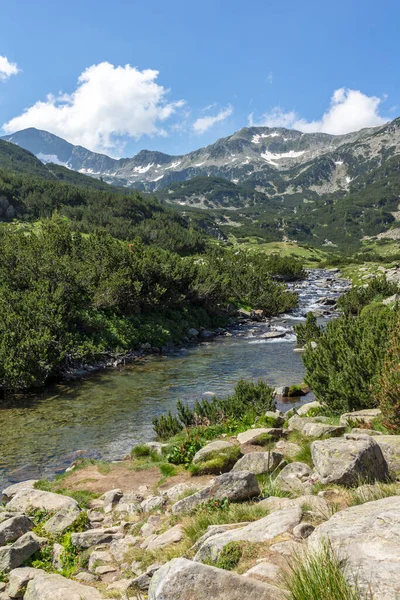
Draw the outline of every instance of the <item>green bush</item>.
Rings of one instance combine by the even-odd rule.
[[[318,340],[322,333],[322,328],[317,325],[317,318],[312,312],[308,312],[306,316],[306,320],[304,324],[303,323],[293,326],[297,337],[297,346],[302,347],[311,342]]]
[[[243,550],[241,544],[237,542],[230,542],[224,547],[219,555],[217,562],[215,563],[215,567],[227,570],[231,570],[235,568],[238,564],[243,554]]]
[[[390,333],[390,338],[386,353],[379,377],[375,386],[375,396],[379,404],[382,415],[381,419],[384,426],[389,430],[395,433],[400,432],[400,315],[399,315]]]
[[[183,464],[184,465],[189,465],[197,451],[202,447],[202,445],[197,436],[191,436],[188,432],[188,437],[182,444],[178,445],[174,445],[166,457],[168,462],[177,465]]]

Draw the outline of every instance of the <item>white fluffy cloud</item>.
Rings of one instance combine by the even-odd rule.
[[[207,131],[217,123],[225,121],[233,112],[233,107],[229,105],[228,107],[219,111],[216,115],[212,116],[211,115],[203,117],[198,118],[193,124],[193,129],[197,134],[201,134]],[[206,108],[208,109],[212,107],[212,105]]]
[[[141,71],[129,65],[115,66],[106,61],[86,69],[79,77],[76,90],[71,94],[48,95],[45,101],[39,101],[2,126],[5,132],[10,133],[30,127],[47,130],[66,139],[72,143],[81,145],[95,151],[108,152],[122,149],[124,136],[138,139],[143,135],[166,135],[161,123],[165,121],[183,105],[185,101],[167,102],[166,97],[168,90],[156,83],[158,71],[149,69]]]
[[[382,99],[375,96],[368,96],[359,91],[341,88],[335,90],[331,98],[329,109],[323,115],[321,119],[309,122],[302,118],[294,111],[286,112],[278,106],[263,115],[259,122],[255,122],[253,114],[249,115],[249,126],[256,125],[271,127],[282,127],[295,129],[305,132],[323,132],[333,134],[343,134],[369,127],[375,126],[385,123],[388,119],[383,118],[379,113],[379,109]]]
[[[17,65],[16,63],[12,63],[6,58],[8,57],[2,56],[0,54],[0,81],[4,81],[6,80],[11,76],[17,74],[20,70]]]

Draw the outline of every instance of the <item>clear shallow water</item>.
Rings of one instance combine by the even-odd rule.
[[[136,364],[119,371],[109,371],[66,385],[58,385],[43,393],[26,397],[18,403],[0,409],[0,483],[19,481],[29,478],[50,476],[66,467],[75,457],[78,450],[86,455],[114,459],[122,457],[136,443],[154,438],[151,421],[153,417],[174,408],[178,397],[191,404],[207,390],[220,395],[230,393],[240,378],[254,379],[263,378],[272,386],[297,384],[303,380],[304,372],[300,354],[294,352],[295,338],[292,328],[315,303],[317,296],[338,295],[337,284],[317,288],[315,281],[326,273],[314,270],[308,282],[300,284],[300,306],[291,314],[272,321],[271,325],[264,323],[239,326],[230,337],[219,337],[213,341],[188,349],[183,349],[168,356],[152,358],[140,365]],[[263,336],[273,330],[286,334],[282,338],[268,339]],[[278,405],[285,411],[289,405]]]

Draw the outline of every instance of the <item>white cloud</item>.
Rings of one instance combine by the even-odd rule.
[[[198,118],[193,124],[193,129],[197,134],[201,134],[207,131],[217,123],[225,121],[233,112],[233,108],[230,104],[228,107],[219,111],[216,115],[212,116],[207,116]]]
[[[95,151],[121,150],[124,144],[122,137],[126,136],[138,139],[144,135],[166,135],[165,130],[159,126],[185,104],[183,100],[175,102],[166,102],[168,90],[156,83],[158,71],[149,69],[141,71],[129,65],[115,66],[107,62],[103,62],[88,68],[79,76],[76,90],[70,94],[48,95],[45,101],[39,101],[2,126],[5,132],[10,133],[29,127],[47,130],[66,139],[72,143],[81,145]]]
[[[4,81],[6,80],[11,76],[17,74],[20,70],[17,65],[16,63],[12,63],[6,58],[8,57],[2,56],[0,54],[0,81]]]
[[[272,71],[270,71],[267,76],[266,81],[270,84],[272,84],[274,79],[274,75]]]
[[[382,99],[375,96],[368,96],[359,91],[341,88],[334,91],[329,108],[319,120],[309,122],[302,118],[294,111],[285,112],[282,108],[276,107],[264,114],[259,122],[255,122],[253,113],[249,115],[249,126],[283,127],[295,129],[305,132],[323,132],[337,135],[359,130],[363,128],[375,126],[385,123],[388,119],[383,118],[379,113],[379,109]]]

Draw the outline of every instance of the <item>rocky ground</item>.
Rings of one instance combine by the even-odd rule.
[[[165,600],[240,599],[244,597],[271,600],[290,598],[286,588],[287,575],[293,558],[317,553],[328,540],[332,551],[347,565],[344,571],[347,580],[358,583],[360,599],[395,600],[400,596],[400,449],[400,436],[388,435],[373,429],[380,411],[370,410],[343,415],[337,420],[318,415],[318,402],[302,406],[297,413],[269,413],[267,418],[275,420],[274,427],[254,427],[237,435],[213,441],[199,450],[191,462],[200,469],[217,458],[221,474],[193,476],[183,468],[177,473],[165,473],[161,479],[156,457],[164,454],[163,444],[153,442],[148,446],[154,461],[133,459],[114,465],[89,465],[73,469],[62,478],[62,494],[54,483],[26,481],[3,489],[3,504],[0,508],[0,600],[98,600],[106,598]]]

